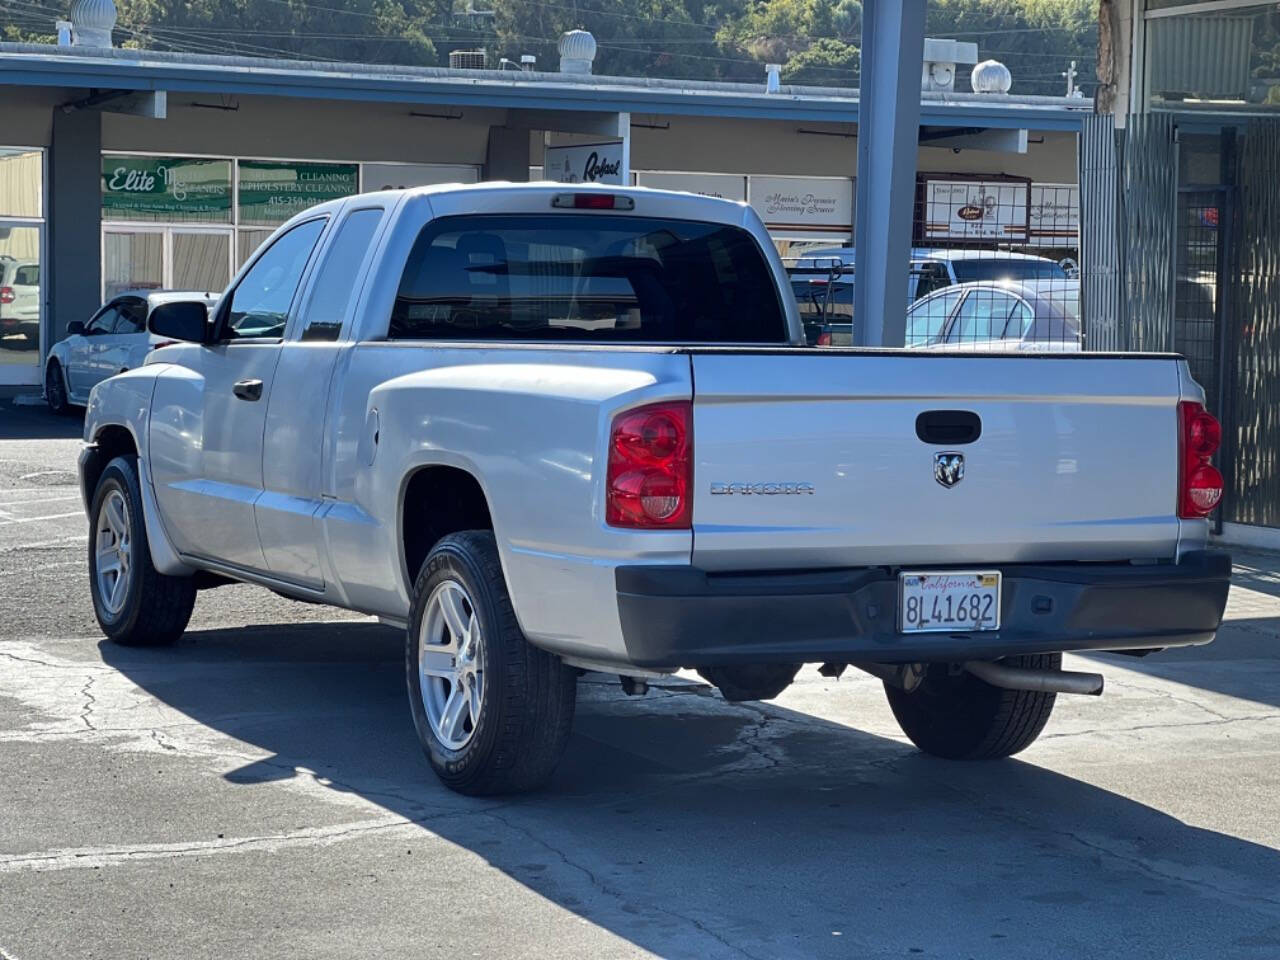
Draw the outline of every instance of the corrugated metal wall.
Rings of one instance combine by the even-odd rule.
[[[1160,18],[1147,22],[1148,90],[1167,96],[1178,95],[1226,99],[1246,99],[1248,92],[1254,17],[1213,15]]]
[[[1172,116],[1162,114],[1130,115],[1123,130],[1117,130],[1110,114],[1086,118],[1080,145],[1082,310],[1088,350],[1172,350],[1174,338],[1173,307],[1174,303],[1178,157]]]
[[[1227,431],[1229,464],[1225,519],[1235,522],[1280,527],[1280,120],[1251,120],[1240,137],[1236,175],[1240,199],[1234,248],[1235,256],[1228,322],[1233,348],[1226,354],[1233,362],[1228,374],[1232,384]]]
[[[1122,350],[1122,265],[1118,250],[1120,188],[1117,136],[1113,114],[1101,114],[1085,117],[1079,144],[1079,163],[1081,246],[1080,255],[1081,306],[1086,350]]]
[[[1142,351],[1172,351],[1174,347],[1174,302],[1177,220],[1178,154],[1172,115],[1152,113],[1130,116],[1126,125],[1122,157],[1121,248],[1124,252],[1123,291],[1128,332],[1127,349]]]

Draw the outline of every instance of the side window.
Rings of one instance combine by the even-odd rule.
[[[38,286],[39,282],[39,269],[38,265],[24,265],[18,267],[14,275],[13,285],[19,285]]]
[[[949,343],[973,342],[998,338],[1004,330],[1012,308],[1016,301],[1010,295],[988,289],[971,290],[960,308],[946,338]]]
[[[333,341],[337,339],[348,311],[353,301],[360,269],[384,212],[380,207],[353,211],[343,220],[318,270],[318,276],[303,314],[305,325],[301,335],[302,341]]]
[[[129,297],[118,302],[119,318],[115,327],[115,333],[137,333],[145,330],[146,302],[140,298]]]
[[[89,322],[85,330],[85,335],[90,336],[110,334],[114,332],[119,314],[118,306],[113,303],[103,310]]]
[[[223,337],[228,340],[265,337],[282,337],[290,308],[307,263],[326,221],[322,218],[302,223],[281,236],[256,260],[231,294]]]
[[[1021,339],[1031,333],[1035,318],[1033,310],[1025,301],[1017,300],[1012,311],[1003,336],[1010,339]]]
[[[961,296],[959,292],[949,292],[918,301],[908,310],[906,317],[906,334],[905,345],[909,347],[923,346],[937,339],[941,334],[945,322]]]

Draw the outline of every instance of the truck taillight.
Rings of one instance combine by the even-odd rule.
[[[2,286],[0,289],[0,304],[12,304],[16,298],[15,292],[11,286]]]
[[[824,331],[820,333],[816,342],[816,346],[831,346],[832,342],[831,333],[828,331]]]
[[[655,404],[631,410],[616,417],[610,430],[606,491],[606,521],[610,526],[664,529],[689,529],[691,525],[692,475],[692,410],[688,400]]]
[[[1221,500],[1224,482],[1221,473],[1209,462],[1221,443],[1221,428],[1219,422],[1199,402],[1183,401],[1178,404],[1179,424],[1179,502],[1178,515],[1182,518],[1202,518],[1211,513]]]

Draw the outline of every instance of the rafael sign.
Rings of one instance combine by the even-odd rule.
[[[546,147],[544,155],[544,175],[547,180],[564,183],[600,183],[624,185],[625,149],[624,144],[621,140],[596,143]]]

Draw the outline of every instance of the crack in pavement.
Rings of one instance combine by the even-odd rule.
[[[223,838],[212,840],[61,849],[45,852],[0,855],[0,875],[9,873],[100,868],[141,861],[259,851],[271,853],[301,847],[326,846],[353,838],[421,829],[430,824],[455,818],[481,816],[510,804],[500,804],[487,808],[439,811],[413,818],[397,815],[269,835]]]
[[[1280,712],[1234,717],[1223,717],[1219,719],[1178,723],[1146,724],[1115,728],[1101,728],[1078,731],[1043,734],[1037,739],[1041,740],[1060,739],[1091,735],[1137,732],[1153,730],[1174,730],[1199,727],[1213,727],[1252,721],[1280,720]]]
[[[89,692],[96,679],[91,675],[87,679],[85,686],[80,690],[80,695],[85,698],[84,706],[79,716],[89,730],[97,731],[94,725],[89,718],[93,711],[93,705],[97,702],[95,696]]]
[[[542,847],[560,860],[563,864],[585,876],[592,887],[614,900],[636,906],[621,890],[611,887],[587,866],[569,857],[563,850],[521,825],[515,824],[508,818],[491,810],[486,812],[487,816]],[[726,937],[711,929],[704,923],[696,918],[655,904],[649,904],[648,909],[689,924],[701,933],[714,939],[727,949],[750,960],[763,960],[765,959],[729,941]]]
[[[61,669],[82,666],[77,664],[54,663],[33,658],[24,657],[2,651],[0,651],[0,656],[18,662],[27,663],[39,665],[53,669]]]
[[[1042,818],[1033,818],[988,802],[988,797],[952,782],[935,778],[935,784],[982,808],[992,815],[1027,829],[1052,835],[1071,841],[1098,855],[1111,858],[1157,880],[1183,884],[1235,903],[1244,901],[1280,910],[1280,899],[1224,888],[1208,880],[1192,877],[1172,869],[1164,869],[1144,857],[1114,849],[1104,843],[1089,839],[1073,830],[1053,827]]]

